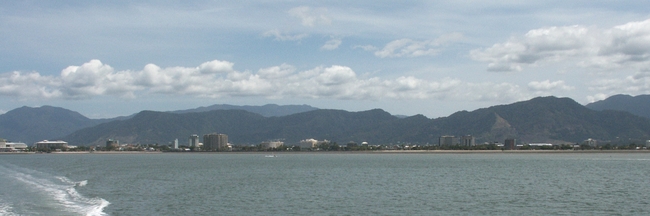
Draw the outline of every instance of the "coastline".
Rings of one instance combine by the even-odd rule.
[[[374,150],[372,151],[281,151],[277,152],[269,151],[239,152],[238,151],[232,152],[172,152],[150,151],[95,151],[91,152],[87,151],[75,152],[76,151],[62,152],[41,153],[31,152],[0,152],[0,154],[59,154],[63,155],[76,154],[254,154],[267,155],[271,154],[275,155],[288,154],[600,154],[624,154],[634,153],[639,154],[650,153],[650,150]]]

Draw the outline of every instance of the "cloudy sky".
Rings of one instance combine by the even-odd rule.
[[[550,95],[572,98],[583,105],[616,94],[650,94],[650,8],[645,1],[529,1],[501,1],[495,4],[476,1],[234,1],[63,1],[1,1],[0,9],[0,113],[24,106],[53,105],[77,111],[91,118],[101,118],[132,114],[142,110],[167,111],[219,104],[249,105],[280,104],[305,104],[323,108],[357,111],[380,108],[394,114],[408,115],[423,114],[431,118],[446,116],[461,110],[470,110]]]

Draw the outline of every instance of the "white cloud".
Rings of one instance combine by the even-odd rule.
[[[636,95],[639,94],[650,94],[650,71],[641,71],[632,75],[620,78],[603,78],[589,83],[588,90],[598,92],[596,95],[588,96],[588,100],[593,100],[601,98],[603,95],[626,94]]]
[[[354,49],[363,49],[365,51],[374,51],[378,49],[377,47],[370,45],[358,45],[351,47]]]
[[[289,10],[288,13],[292,16],[300,19],[303,26],[312,27],[316,25],[321,24],[329,25],[331,22],[330,18],[326,14],[328,9],[323,8],[319,8],[313,9],[309,7],[305,6],[299,6],[301,7],[296,7]]]
[[[503,43],[499,43],[487,48],[471,50],[470,55],[474,60],[488,62],[488,71],[520,71],[526,66],[546,64],[565,61],[577,62],[576,66],[609,70],[621,68],[628,68],[645,69],[650,68],[650,19],[639,22],[632,22],[609,29],[599,29],[576,25],[572,26],[550,27],[531,30],[521,37],[514,37]]]
[[[562,81],[552,81],[533,82],[529,83],[529,91],[514,84],[485,82],[481,83],[471,83],[448,77],[437,80],[426,80],[410,76],[402,76],[394,79],[360,76],[350,67],[335,65],[327,67],[317,67],[309,70],[299,71],[294,66],[286,64],[259,69],[256,73],[248,71],[238,72],[231,67],[235,64],[230,62],[217,60],[206,62],[197,67],[172,67],[162,68],[153,64],[148,64],[141,70],[128,70],[118,71],[98,60],[92,60],[79,66],[71,66],[64,69],[59,76],[43,76],[35,72],[24,73],[18,72],[0,74],[0,83],[6,83],[0,87],[0,95],[21,98],[89,99],[95,96],[114,96],[124,98],[146,97],[150,95],[163,95],[189,97],[206,97],[211,98],[234,97],[291,98],[318,98],[352,100],[370,100],[391,99],[404,100],[421,99],[510,102],[535,96],[537,90],[569,89]]]
[[[385,45],[383,49],[379,50],[374,53],[377,56],[381,58],[392,57],[414,57],[435,55],[438,54],[441,48],[440,47],[448,43],[461,39],[463,36],[459,33],[451,33],[453,34],[443,35],[436,39],[432,40],[418,41],[406,38],[392,41]]]
[[[545,80],[543,81],[533,81],[528,83],[528,87],[530,91],[539,92],[550,93],[550,92],[559,90],[564,91],[572,90],[575,88],[574,87],[566,85],[564,81],[562,80],[555,81],[551,82],[550,80]]]
[[[215,61],[206,62],[202,64],[199,66],[199,70],[203,73],[218,73],[231,72],[233,69],[233,63],[225,61],[213,60]]]
[[[338,48],[342,42],[342,40],[340,39],[336,39],[336,38],[328,41],[320,48],[323,50],[333,50]]]
[[[608,95],[601,93],[597,93],[599,94],[591,95],[587,96],[587,100],[590,104],[591,103],[602,100],[606,99],[608,96]]]
[[[297,41],[302,39],[308,36],[308,34],[293,34],[295,35],[288,34],[284,34],[279,31],[280,30],[275,29],[274,30],[270,30],[264,33],[263,34],[264,37],[274,37],[274,40],[281,41]]]

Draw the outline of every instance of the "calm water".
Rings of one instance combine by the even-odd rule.
[[[16,155],[0,155],[0,183],[0,215],[446,215],[450,214],[461,215],[646,215],[650,214],[650,154],[617,154],[280,154],[275,158],[268,158],[263,154],[89,154],[68,155],[56,154]]]

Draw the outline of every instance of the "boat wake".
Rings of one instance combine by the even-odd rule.
[[[4,177],[19,183],[20,188],[14,189],[32,192],[31,199],[38,200],[37,204],[33,204],[31,209],[24,209],[24,211],[34,213],[59,212],[64,215],[66,214],[79,215],[107,215],[102,210],[111,203],[101,198],[87,198],[77,192],[76,188],[86,186],[89,182],[86,180],[76,182],[63,176],[57,176],[8,164],[0,165],[0,172],[3,173]],[[9,202],[0,202],[0,215],[23,214],[16,211],[16,206],[12,206]]]

